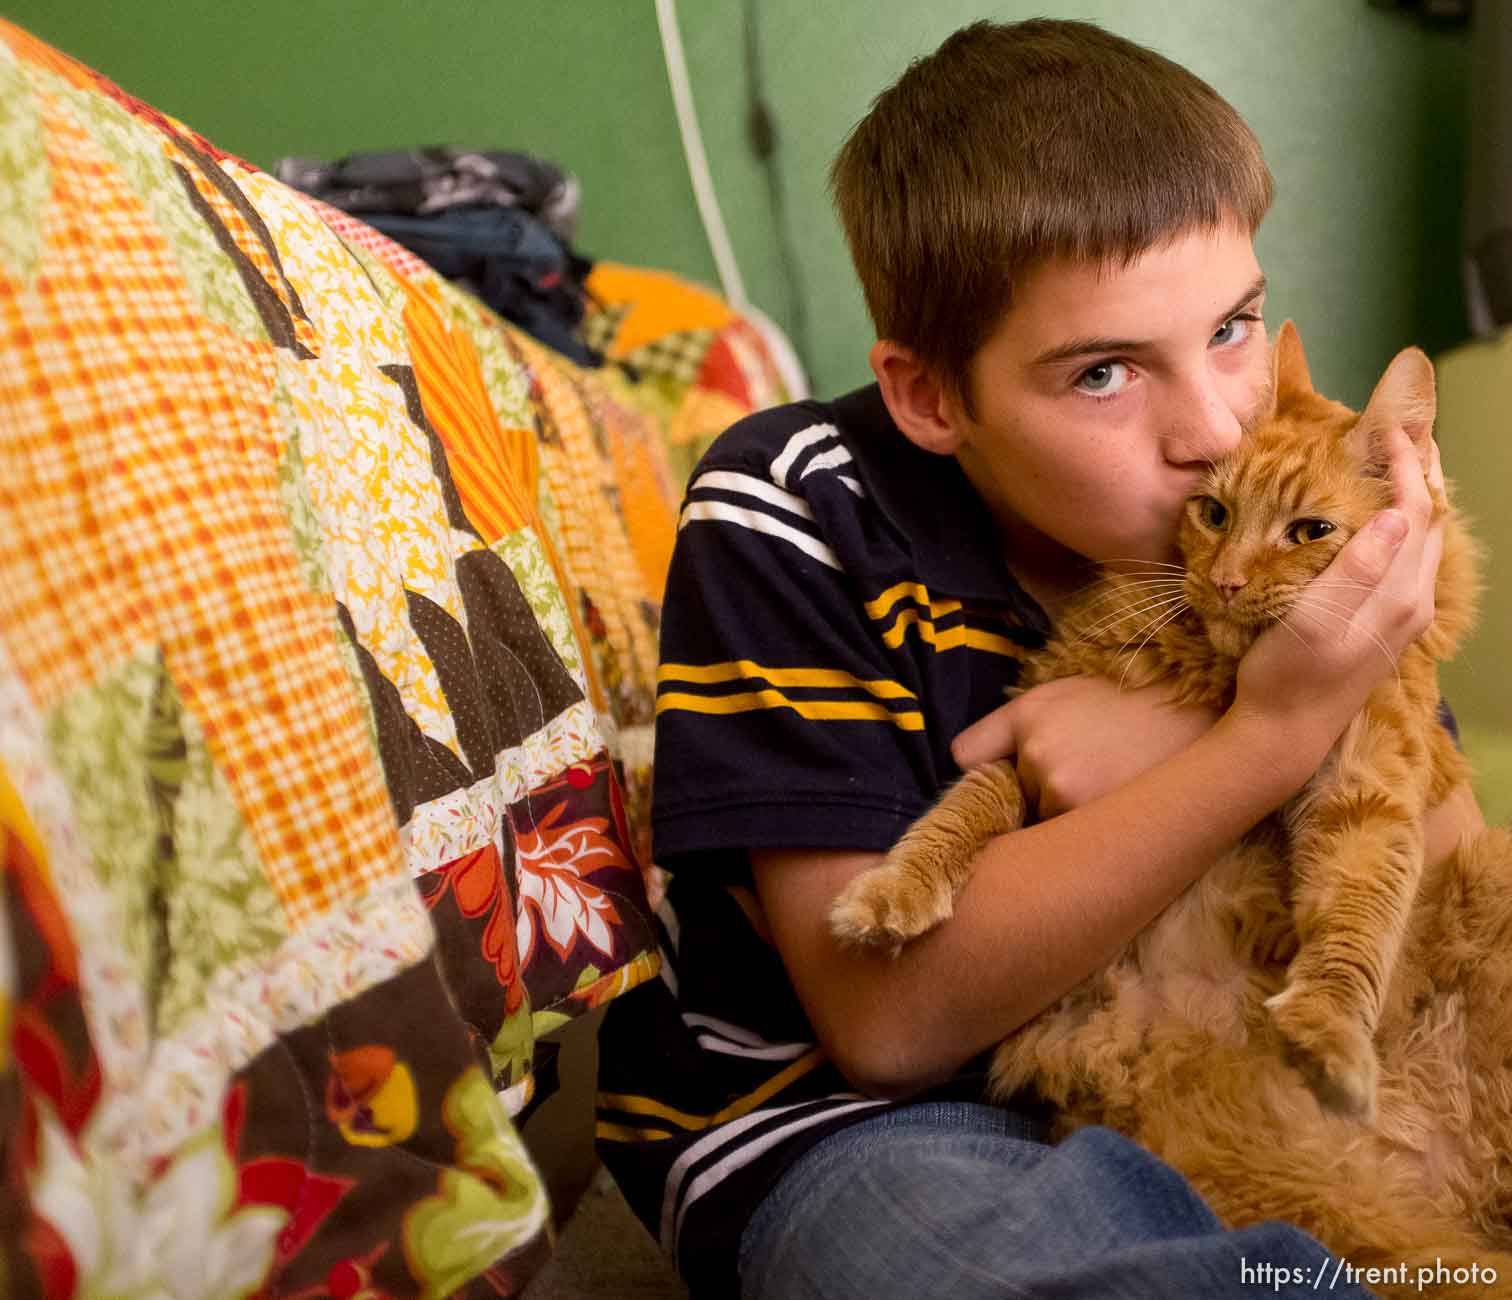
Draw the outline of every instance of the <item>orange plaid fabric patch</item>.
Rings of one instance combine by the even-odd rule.
[[[339,655],[330,603],[304,582],[279,498],[278,469],[285,447],[273,403],[276,369],[271,342],[242,338],[202,313],[167,242],[127,180],[75,117],[44,92],[38,94],[50,171],[40,263],[29,277],[0,264],[0,463],[0,636],[31,696],[44,712],[146,647],[156,646],[185,703],[200,721],[290,922],[297,926],[403,868],[394,817],[352,681]]]

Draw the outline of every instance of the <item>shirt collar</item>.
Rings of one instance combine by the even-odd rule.
[[[953,456],[934,454],[917,447],[895,424],[875,383],[836,399],[832,405],[867,493],[909,546],[918,577],[930,590],[973,601],[1006,606],[1019,624],[1045,637],[1051,633],[1051,622],[1039,604],[1021,587],[1004,564],[996,527],[990,512]]]

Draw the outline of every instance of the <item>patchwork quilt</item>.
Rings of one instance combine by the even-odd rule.
[[[737,419],[750,412],[804,395],[805,377],[788,341],[762,315],[740,313],[707,289],[668,272],[599,261],[585,283],[593,304],[580,331],[588,344],[635,378],[632,401],[653,413],[661,424],[679,481],[684,481],[714,438]]]
[[[22,1295],[377,1296],[517,1293],[547,1248],[545,1193],[509,1118],[529,1097],[536,1037],[656,973],[657,957],[644,881],[658,606],[680,491],[666,449],[677,394],[589,376],[512,328],[370,229],[283,186],[11,25],[0,25],[0,1293]]]

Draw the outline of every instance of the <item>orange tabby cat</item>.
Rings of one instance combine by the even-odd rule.
[[[1474,618],[1475,547],[1446,496],[1434,492],[1445,535],[1433,623],[1371,696],[1306,788],[1210,869],[1104,968],[999,1046],[991,1076],[998,1097],[1031,1085],[1060,1108],[1062,1133],[1091,1122],[1115,1126],[1180,1168],[1230,1225],[1282,1218],[1306,1227],[1351,1264],[1387,1269],[1373,1284],[1382,1295],[1418,1294],[1419,1268],[1434,1269],[1432,1295],[1512,1296],[1512,835],[1487,830],[1440,867],[1423,868],[1423,813],[1468,777],[1466,764],[1438,721],[1437,663],[1450,655]],[[1071,674],[1101,674],[1132,687],[1173,682],[1181,699],[1224,709],[1233,699],[1238,658],[1373,515],[1391,503],[1382,438],[1396,424],[1425,447],[1435,414],[1433,367],[1415,348],[1395,357],[1360,416],[1314,392],[1298,336],[1288,321],[1276,338],[1272,413],[1192,496],[1179,534],[1187,569],[1142,577],[1110,572],[1061,619],[1055,639],[1026,665],[1023,687]],[[1021,826],[1024,801],[1010,762],[968,772],[877,866],[839,896],[830,919],[842,940],[894,949],[949,916],[975,856],[991,837]],[[1302,617],[1328,617],[1326,598]]]

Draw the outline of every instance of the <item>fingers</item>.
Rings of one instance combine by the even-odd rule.
[[[1349,580],[1341,583],[1327,582],[1327,590],[1334,607],[1342,614],[1352,614],[1374,596],[1411,530],[1408,515],[1400,508],[1391,508],[1378,514],[1349,541],[1315,582],[1321,584],[1326,579],[1342,577]]]
[[[1437,573],[1443,550],[1444,538],[1444,522],[1442,516],[1431,523],[1425,535],[1418,570],[1418,582],[1420,593],[1431,594],[1435,589]]]
[[[1437,571],[1443,548],[1443,536],[1444,518],[1440,513],[1431,526],[1422,557],[1421,579],[1431,590],[1436,582]],[[1436,442],[1430,439],[1427,469],[1425,479],[1436,513],[1439,506],[1447,507],[1446,486],[1439,449]]]
[[[1426,477],[1418,451],[1399,428],[1388,435],[1389,475],[1396,504],[1376,515],[1336,556],[1325,575],[1348,580],[1343,583],[1323,583],[1334,616],[1327,620],[1333,627],[1333,642],[1343,648],[1337,616],[1343,616],[1370,641],[1397,654],[1425,628],[1433,615],[1433,587],[1443,543],[1441,523],[1435,523],[1431,478],[1441,474],[1435,447],[1427,455],[1429,463]],[[1303,592],[1299,605],[1309,602],[1309,593]],[[1307,620],[1320,630],[1324,620]]]
[[[950,745],[952,757],[963,771],[1006,756],[1015,750],[1013,707],[1011,702],[991,711],[956,736]]]
[[[1387,434],[1389,480],[1393,488],[1394,506],[1378,514],[1335,558],[1351,578],[1377,586],[1386,579],[1402,546],[1411,538],[1418,551],[1411,554],[1409,564],[1402,566],[1407,580],[1415,584],[1420,572],[1420,549],[1425,545],[1433,512],[1433,502],[1419,453],[1407,435],[1398,427]],[[1436,444],[1429,455],[1430,469],[1437,460]],[[1370,595],[1362,592],[1361,604]]]
[[[1442,472],[1436,443],[1429,441],[1429,450],[1421,453],[1401,428],[1394,428],[1387,435],[1389,474],[1397,507],[1407,512],[1414,522],[1421,520],[1425,525],[1432,516],[1433,504],[1429,481],[1435,471],[1442,489]]]
[[[1421,452],[1401,430],[1393,430],[1389,444],[1391,455],[1391,477],[1398,508],[1408,516],[1410,529],[1400,557],[1382,583],[1382,594],[1391,601],[1413,607],[1423,627],[1433,617],[1432,595],[1443,544],[1442,518],[1435,520],[1435,501],[1443,501],[1443,473],[1437,445],[1431,438]]]

